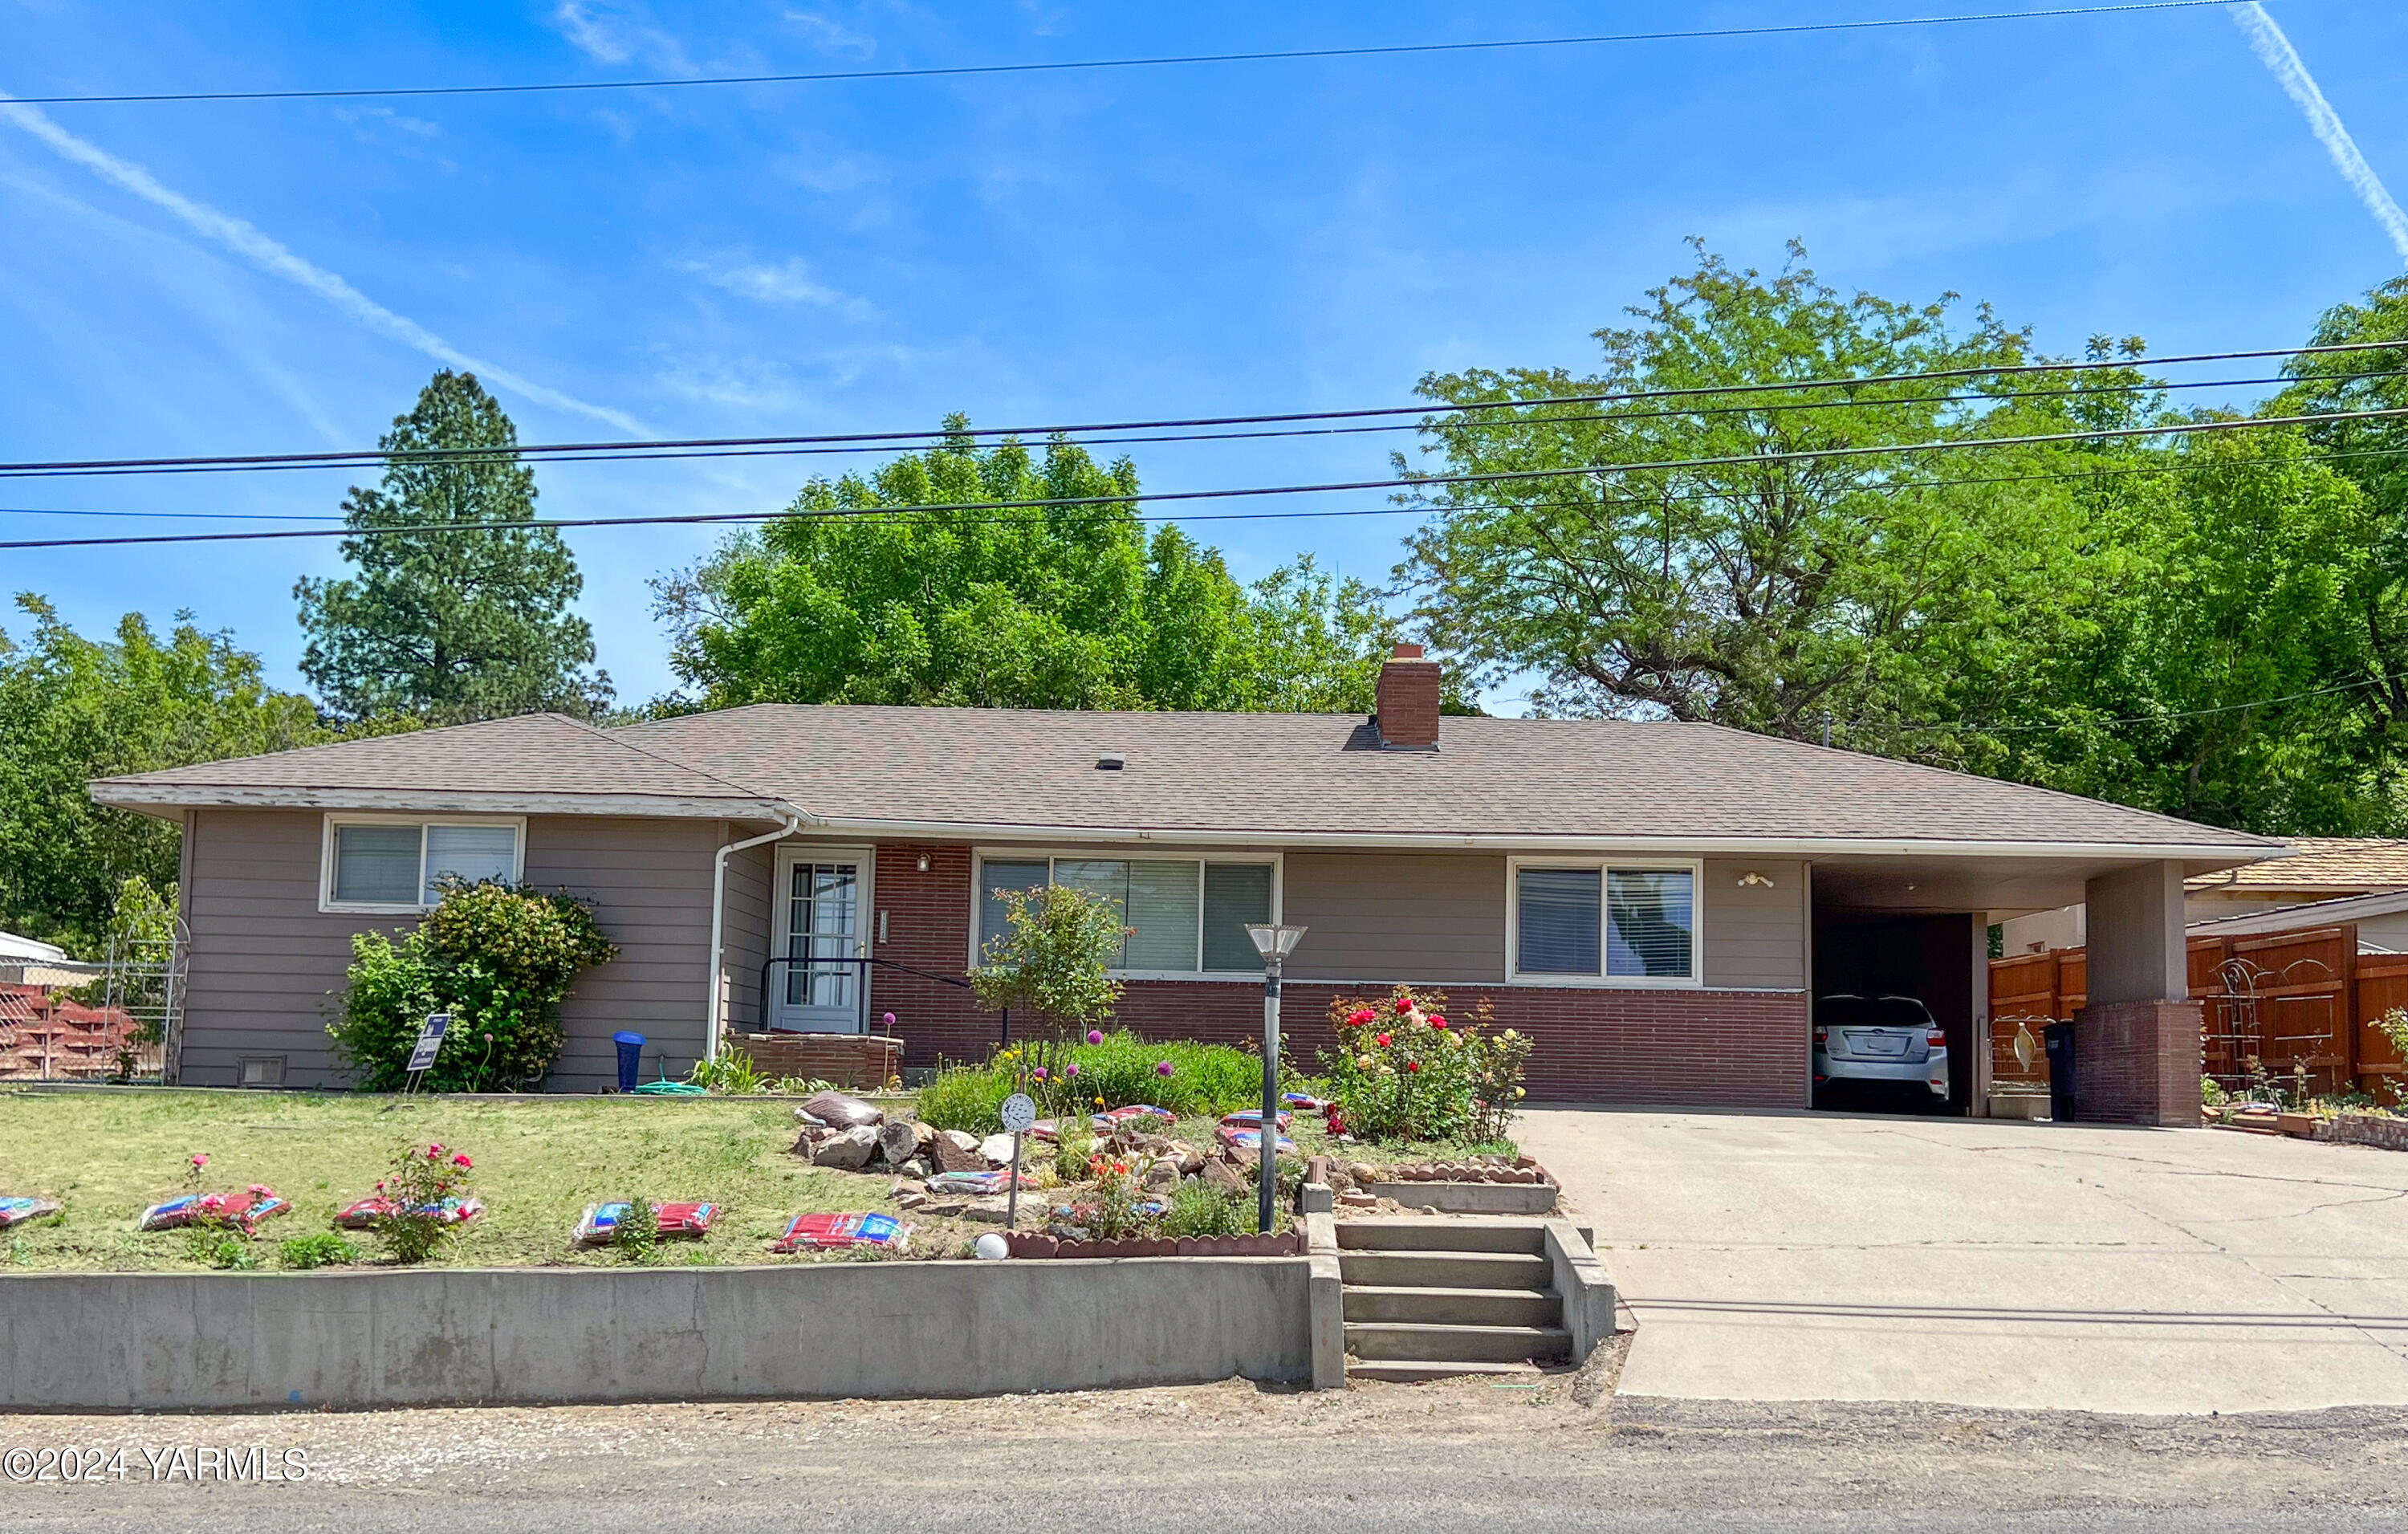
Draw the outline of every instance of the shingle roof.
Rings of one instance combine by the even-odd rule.
[[[93,794],[106,802],[116,790],[149,787],[570,795],[721,799],[750,805],[762,796],[564,715],[547,713],[346,741],[256,756],[235,758],[97,781]]]
[[[1014,710],[765,705],[640,724],[614,733],[820,814],[853,819],[1011,826],[1308,834],[1859,839],[2210,846],[2261,851],[2262,839],[2074,796],[1706,724],[1447,717],[1437,753],[1382,752],[1374,729],[1359,716]],[[1124,771],[1096,769],[1105,753],[1125,755]]]
[[[2228,890],[2257,891],[2289,890],[2365,893],[2408,890],[2408,839],[2286,838],[2291,855],[2262,864],[2196,877],[2186,882],[2194,894]]]
[[[827,821],[1032,831],[1143,830],[1276,837],[1648,838],[1699,840],[1785,839],[2200,848],[2261,856],[2272,842],[2077,796],[1705,724],[1448,717],[1436,753],[1380,751],[1376,730],[1360,716],[1071,711],[762,705],[600,731],[552,714],[397,736],[101,781],[94,796],[122,803],[162,791],[248,796],[278,789],[506,795],[647,795],[737,804],[783,803]],[[1125,755],[1125,770],[1097,770],[1105,753]]]

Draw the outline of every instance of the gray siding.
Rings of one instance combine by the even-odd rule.
[[[732,854],[727,870],[723,972],[725,980],[724,1025],[732,1031],[755,1029],[760,1024],[760,986],[762,968],[771,954],[774,857],[779,843],[769,843]],[[733,826],[723,826],[724,843],[744,839],[748,833]]]
[[[1283,861],[1283,918],[1311,928],[1289,971],[1297,979],[1456,982],[1502,982],[1504,972],[1505,858],[1500,854],[1396,853],[1288,853]]]
[[[191,818],[187,909],[192,941],[182,1061],[185,1083],[233,1085],[243,1054],[284,1054],[289,1086],[333,1086],[347,1083],[323,1028],[337,1009],[353,932],[408,930],[412,918],[322,913],[318,908],[323,816],[316,811],[204,810]],[[647,1066],[665,1053],[670,1075],[681,1074],[700,1053],[715,822],[538,816],[528,821],[523,875],[530,883],[595,896],[597,918],[621,957],[583,976],[563,1009],[567,1041],[551,1084],[561,1090],[592,1090],[616,1080],[610,1034],[627,1028],[648,1035]]]
[[[355,930],[408,928],[408,919],[321,914],[318,910],[323,816],[316,811],[212,810],[194,810],[188,820],[184,910],[191,936],[180,1077],[185,1085],[234,1085],[243,1054],[281,1054],[287,1057],[287,1084],[300,1087],[343,1084],[324,1027],[336,1011]]]
[[[1704,984],[1713,988],[1800,990],[1806,988],[1811,902],[1805,867],[1799,862],[1759,859],[1710,859],[1703,862],[1700,897]],[[1772,881],[1771,887],[1740,885],[1740,880],[1752,870]]]
[[[595,1090],[616,1082],[612,1032],[629,1029],[645,1035],[644,1076],[651,1080],[663,1058],[671,1078],[684,1074],[702,1053],[713,865],[721,828],[719,822],[545,816],[529,821],[524,878],[538,888],[561,887],[596,899],[596,919],[620,952],[618,959],[584,974],[562,1009],[566,1042],[550,1084],[556,1090]]]

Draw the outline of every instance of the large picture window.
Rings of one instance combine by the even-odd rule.
[[[444,882],[517,882],[521,874],[522,827],[518,823],[380,820],[329,821],[321,904],[331,910],[405,911],[430,909],[439,901]]]
[[[1020,858],[1000,856],[982,860],[979,889],[977,946],[981,956],[1007,929],[1006,893],[1032,891],[1052,884],[1079,889],[1114,903],[1130,931],[1113,968],[1134,973],[1259,972],[1262,963],[1244,928],[1273,920],[1274,865],[1270,861],[1066,856]]]
[[[1600,865],[1552,866],[1533,864],[1515,867],[1513,884],[1513,971],[1520,978],[1574,980],[1583,978],[1638,984],[1684,984],[1698,981],[1695,867],[1627,867]]]

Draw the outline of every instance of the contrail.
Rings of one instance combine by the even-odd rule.
[[[2236,22],[2248,35],[2254,50],[2306,116],[2311,128],[2343,175],[2387,234],[2404,261],[2408,261],[2408,218],[2372,168],[2315,81],[2291,42],[2258,0],[2250,0],[2231,10]]]
[[[14,103],[0,92],[0,114],[67,159],[173,214],[202,234],[230,249],[265,271],[317,294],[359,322],[419,351],[538,402],[601,420],[637,437],[651,435],[642,423],[621,410],[591,404],[465,354],[416,323],[374,302],[339,277],[304,259],[249,222],[195,201],[165,186],[142,167],[116,157],[64,130],[37,108]]]

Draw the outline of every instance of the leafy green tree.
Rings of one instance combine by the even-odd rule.
[[[1008,929],[991,940],[968,979],[979,1006],[993,1012],[1014,1009],[1087,1029],[1111,1018],[1123,988],[1110,972],[1130,933],[1117,901],[1068,886],[1051,885],[1025,892],[1001,891]]]
[[[1961,334],[1949,325],[1949,298],[1920,306],[1837,293],[1799,264],[1768,280],[1700,250],[1697,268],[1651,292],[1635,328],[1599,330],[1607,366],[1589,378],[1560,369],[1477,370],[1424,379],[1422,393],[1454,409],[1425,423],[1429,447],[1449,471],[1502,478],[1434,489],[1440,515],[1412,540],[1400,576],[1414,585],[1431,635],[1494,675],[1534,672],[1538,712],[1703,720],[1804,739],[1819,736],[1825,716],[1869,724],[1928,718],[1940,709],[1956,660],[1975,645],[2023,651],[2077,541],[2069,496],[1985,482],[2038,466],[2031,452],[2001,449],[1971,462],[1881,451],[1896,443],[2025,433],[2065,409],[2033,410],[1982,381],[1843,385],[1766,394],[1751,387],[1841,375],[1866,377],[2014,366],[2031,360],[2028,338],[1981,308]],[[1557,396],[1682,391],[1680,398],[1513,405]]]
[[[308,643],[300,667],[336,713],[351,720],[400,711],[446,724],[552,709],[589,717],[606,708],[612,692],[606,673],[586,669],[595,655],[590,625],[568,610],[582,586],[573,556],[557,529],[485,525],[531,522],[537,495],[533,473],[518,460],[515,426],[472,375],[439,371],[379,445],[388,455],[381,490],[353,489],[344,503],[347,525],[357,533],[394,528],[430,529],[423,533],[348,538],[340,548],[357,574],[341,580],[303,579],[294,588]]]
[[[711,708],[767,701],[1085,709],[1369,710],[1379,660],[1401,630],[1369,586],[1329,577],[1307,559],[1248,589],[1230,577],[1221,554],[1171,526],[1147,534],[1133,507],[1138,475],[1127,459],[1099,466],[1081,447],[1055,440],[1039,456],[1015,440],[981,449],[958,415],[938,447],[896,458],[867,475],[806,484],[784,519],[731,539],[697,566],[655,581],[658,612],[673,625],[675,667]]]
[[[136,877],[172,903],[179,865],[179,827],[173,822],[95,806],[85,789],[90,779],[311,745],[332,738],[308,698],[266,686],[257,655],[236,648],[228,634],[202,632],[184,612],[164,641],[138,613],[123,617],[111,642],[80,637],[41,598],[28,592],[16,600],[34,624],[29,641],[20,648],[0,633],[0,925],[99,956],[122,886]]]

